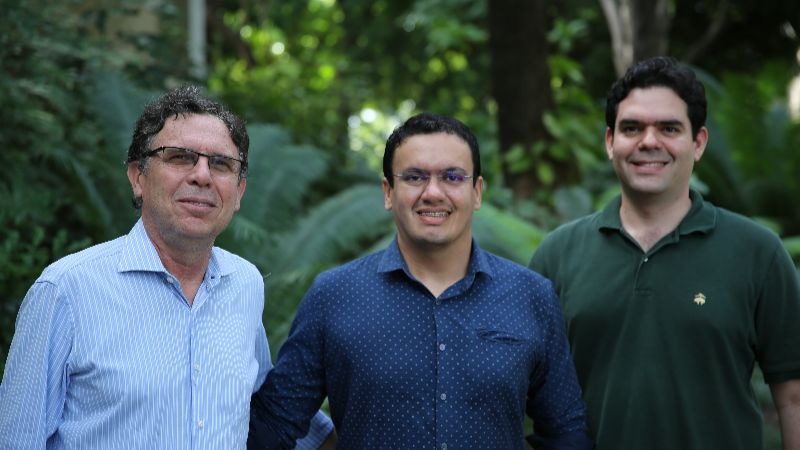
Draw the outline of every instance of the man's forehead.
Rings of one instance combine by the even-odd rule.
[[[619,103],[617,114],[617,123],[630,122],[635,122],[648,124],[661,123],[675,123],[688,124],[688,105],[672,89],[664,87],[651,87],[632,89],[628,96]]]
[[[417,134],[406,139],[396,150],[395,160],[413,164],[417,167],[429,166],[434,167],[460,167],[466,165],[471,166],[471,151],[468,144],[458,135],[443,133],[436,133],[432,134]]]

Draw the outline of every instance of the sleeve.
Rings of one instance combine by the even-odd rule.
[[[592,449],[593,445],[588,435],[585,406],[572,359],[559,303],[551,283],[547,280],[542,280],[548,285],[545,291],[546,315],[541,322],[545,328],[542,332],[543,341],[540,353],[542,356],[531,378],[527,404],[527,414],[533,419],[535,435],[533,439],[536,449],[585,450]]]
[[[255,385],[254,386],[254,392],[261,386],[266,378],[267,374],[272,367],[271,354],[265,328],[262,320],[259,320],[257,324],[258,330],[256,331],[257,335],[255,346],[255,354],[259,367]],[[263,317],[263,308],[261,314],[259,317]]]
[[[800,378],[800,329],[797,325],[800,314],[800,276],[789,255],[779,240],[772,260],[766,268],[766,276],[763,282],[756,312],[756,325],[758,344],[758,360],[767,383],[771,384]]]
[[[304,439],[297,442],[297,449],[319,448],[333,428],[330,419],[318,410],[325,397],[325,377],[323,361],[323,340],[321,326],[314,296],[315,290],[313,286],[301,303],[287,340],[282,346],[275,366],[269,372],[263,386],[252,396],[250,428],[248,449],[290,449],[299,437],[306,435]]]
[[[74,324],[68,301],[53,283],[37,281],[28,292],[18,313],[14,336],[12,340],[0,389],[0,448],[33,449],[44,449],[49,438],[55,434],[61,422],[68,380],[68,360],[72,347],[74,332]]]

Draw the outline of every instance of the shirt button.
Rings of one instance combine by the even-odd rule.
[[[441,449],[443,450],[447,450],[447,445],[448,444],[444,443],[441,445]]]
[[[644,263],[648,262],[649,258],[647,257],[646,256],[643,260],[643,262],[646,262]]]
[[[436,299],[434,303],[436,304],[434,305],[438,305],[437,306],[441,304],[441,300],[440,299]]]
[[[201,420],[198,420],[197,424],[198,428],[203,428],[204,426],[204,420],[200,419]]]
[[[201,367],[199,363],[196,363],[194,366],[194,368],[196,371],[200,371]]]
[[[440,395],[441,400],[444,400],[442,401],[446,400],[446,393],[445,395],[444,393]]]
[[[441,343],[440,345],[439,343],[439,349],[440,351],[444,351],[446,347],[445,344]]]

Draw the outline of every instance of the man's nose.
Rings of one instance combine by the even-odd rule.
[[[648,127],[644,129],[644,134],[640,142],[640,146],[646,148],[653,148],[659,146],[659,141],[657,135],[657,130],[652,127]]]

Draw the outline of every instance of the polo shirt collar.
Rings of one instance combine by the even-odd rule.
[[[682,220],[678,227],[679,235],[686,235],[696,232],[707,233],[714,229],[717,219],[717,211],[711,204],[705,201],[700,193],[691,189],[689,193],[692,204],[687,214]],[[598,217],[598,228],[600,231],[605,230],[613,230],[622,231],[622,226],[619,214],[621,203],[621,196],[618,195],[601,211]]]
[[[141,217],[125,237],[118,266],[119,272],[140,271],[147,272],[168,273],[145,229]],[[208,279],[216,279],[234,272],[235,268],[229,256],[217,247],[213,247],[210,260],[204,276]]]
[[[681,222],[679,226],[679,231],[681,235],[685,235],[695,232],[708,233],[715,228],[717,221],[717,210],[713,205],[705,201],[700,193],[690,189],[690,197],[692,201],[692,206],[686,216]]]

